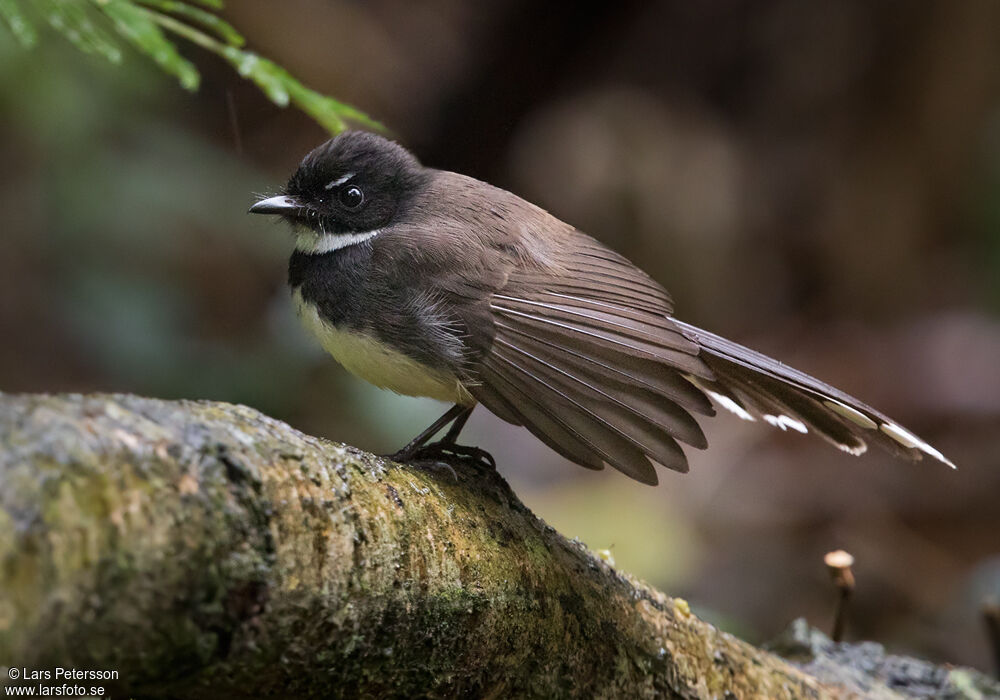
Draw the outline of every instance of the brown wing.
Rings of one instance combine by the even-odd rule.
[[[643,483],[657,483],[654,463],[685,472],[688,464],[678,441],[702,448],[708,443],[690,411],[710,415],[715,412],[709,400],[684,375],[713,380],[714,375],[698,357],[698,345],[683,335],[668,316],[672,304],[666,292],[637,268],[583,234],[575,233],[573,237],[543,251],[549,263],[543,268],[511,269],[505,286],[487,300],[493,326],[492,344],[478,366],[478,383],[468,387],[474,396],[489,409],[524,426],[563,456],[595,470],[608,464]]]
[[[685,472],[688,464],[678,442],[704,449],[707,440],[691,414],[714,415],[713,401],[749,420],[759,418],[779,428],[816,433],[848,453],[862,454],[870,443],[914,460],[924,453],[951,465],[939,451],[862,402],[780,362],[671,318],[672,300],[658,284],[622,256],[511,194],[447,173],[440,196],[449,196],[461,216],[442,230],[439,212],[434,217],[436,230],[448,240],[434,277],[434,294],[446,299],[463,333],[467,362],[456,370],[473,396],[491,411],[511,423],[522,425],[563,456],[587,468],[600,469],[607,464],[644,483],[657,483],[654,463]],[[485,212],[474,193],[485,187],[494,193]],[[463,260],[461,265],[445,264],[446,252]]]

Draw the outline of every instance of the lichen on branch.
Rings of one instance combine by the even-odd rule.
[[[57,665],[120,671],[116,692],[136,696],[435,697],[727,697],[752,698],[849,697],[858,692],[852,676],[815,678],[774,654],[759,650],[695,618],[684,605],[619,572],[545,525],[525,508],[497,473],[462,463],[442,472],[401,466],[348,447],[310,437],[246,407],[211,402],[161,401],[128,396],[0,396],[0,663],[39,668]],[[902,697],[881,684],[882,697]]]

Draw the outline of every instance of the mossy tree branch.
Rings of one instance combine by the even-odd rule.
[[[127,396],[0,396],[0,663],[27,668],[69,667],[118,670],[122,677],[116,691],[139,696],[221,697],[438,696],[833,698],[859,693],[856,676],[825,672],[822,681],[695,618],[684,605],[611,568],[577,544],[566,540],[527,511],[498,474],[456,464],[454,473],[412,469],[308,436],[246,407],[216,403],[159,401]],[[881,697],[905,697],[872,680]]]

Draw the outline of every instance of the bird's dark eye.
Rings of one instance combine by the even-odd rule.
[[[357,209],[364,201],[365,197],[363,192],[358,186],[350,186],[341,190],[339,194],[339,200],[342,205],[349,209]]]

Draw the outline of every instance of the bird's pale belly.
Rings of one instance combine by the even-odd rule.
[[[376,386],[404,395],[428,397],[442,401],[465,404],[474,404],[474,400],[455,375],[430,368],[368,335],[337,328],[321,319],[316,306],[303,299],[300,289],[293,290],[293,301],[298,315],[304,326],[318,339],[325,350],[329,353],[348,371]]]

